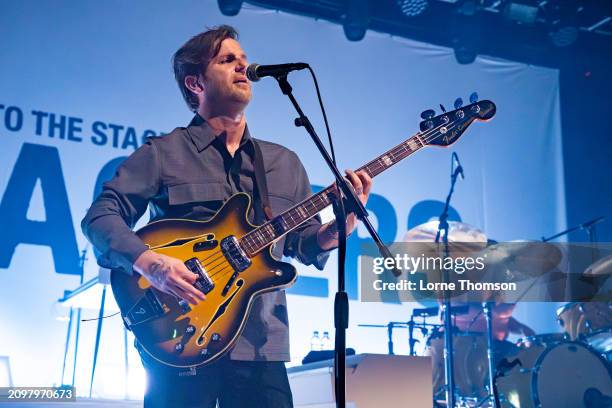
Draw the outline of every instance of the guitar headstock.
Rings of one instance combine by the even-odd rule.
[[[486,121],[492,118],[496,112],[496,107],[494,103],[488,100],[478,101],[461,108],[462,101],[459,97],[455,102],[456,109],[434,117],[435,112],[431,110],[424,111],[421,116],[424,120],[420,124],[421,133],[420,138],[424,144],[429,145],[446,147],[456,142],[469,126],[475,121]]]

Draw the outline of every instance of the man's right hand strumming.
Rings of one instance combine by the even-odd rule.
[[[184,263],[180,260],[172,257],[157,253],[151,250],[147,250],[140,255],[134,263],[133,269],[144,277],[157,289],[165,293],[171,294],[192,304],[195,305],[200,301],[205,299],[205,295],[193,286],[197,280],[197,275],[188,270]]]

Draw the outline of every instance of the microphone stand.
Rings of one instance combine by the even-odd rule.
[[[357,217],[366,227],[370,235],[377,245],[382,257],[392,257],[390,251],[383,243],[367,217],[367,211],[354,192],[335,165],[317,134],[308,118],[303,112],[292,93],[292,88],[287,79],[287,73],[283,74],[274,75],[283,94],[288,96],[298,115],[294,122],[297,127],[304,127],[312,139],[336,179],[336,191],[341,191],[345,201],[339,196],[331,197],[338,227],[339,240],[338,267],[338,290],[335,296],[334,307],[335,347],[334,358],[336,407],[341,408],[346,407],[346,369],[346,329],[348,328],[349,312],[348,296],[345,290],[345,278],[346,230],[346,218],[343,204],[346,204],[346,211],[355,213]]]
[[[453,344],[450,294],[446,288],[443,292],[443,305],[442,307],[444,315],[444,349],[445,369],[446,399],[447,407],[455,407],[455,394],[453,352]],[[449,257],[448,231],[449,227],[448,222],[448,213],[450,202],[458,175],[462,172],[462,166],[458,165],[452,173],[450,190],[447,196],[444,209],[439,218],[438,229],[435,240],[435,244],[439,243],[441,232],[444,231],[443,238],[445,258]],[[443,282],[446,286],[450,282],[448,270],[443,268]]]

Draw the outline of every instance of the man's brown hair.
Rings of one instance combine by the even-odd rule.
[[[238,40],[238,33],[234,28],[228,25],[220,25],[194,36],[178,49],[173,56],[172,61],[175,78],[183,97],[190,109],[195,112],[198,107],[198,100],[195,94],[188,89],[185,85],[185,77],[191,75],[197,76],[201,74],[204,75],[206,68],[209,63],[219,52],[222,41],[228,38]]]

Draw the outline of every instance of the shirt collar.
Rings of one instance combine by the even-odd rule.
[[[216,136],[214,132],[205,119],[196,113],[196,114],[187,127],[187,131],[192,140],[199,152],[203,151],[205,149],[215,140]],[[247,124],[246,126],[240,142],[240,148],[247,143],[251,143],[252,139]]]

